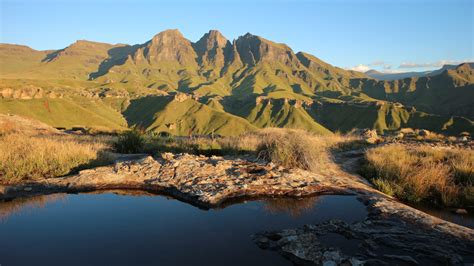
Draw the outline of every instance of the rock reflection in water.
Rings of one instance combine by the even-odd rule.
[[[50,203],[61,200],[65,200],[67,199],[65,194],[53,194],[51,195],[44,195],[32,197],[22,198],[15,199],[10,201],[3,201],[5,202],[0,201],[0,222],[7,220],[9,216],[10,216],[16,213],[25,212],[26,210],[30,210],[44,208]]]
[[[7,265],[21,264],[28,265],[61,265],[73,258],[76,265],[101,265],[108,264],[147,265],[159,263],[163,265],[267,265],[275,266],[292,264],[275,252],[260,249],[252,240],[252,235],[258,232],[300,227],[332,219],[338,219],[350,222],[363,220],[367,214],[365,206],[353,196],[326,196],[298,199],[285,199],[255,200],[232,204],[220,209],[203,210],[182,202],[165,197],[137,191],[109,191],[102,193],[49,195],[0,203],[0,209],[6,218],[0,224],[0,237],[9,241],[0,241],[0,253],[1,263]],[[24,256],[24,250],[28,250],[28,256]],[[77,254],[87,254],[87,256],[77,256]]]
[[[269,199],[264,201],[264,209],[272,214],[277,214],[286,213],[290,215],[295,218],[296,218],[302,215],[307,211],[313,208],[320,198],[316,197],[308,197],[304,198],[281,198]]]

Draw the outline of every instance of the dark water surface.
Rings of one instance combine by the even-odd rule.
[[[421,204],[409,204],[413,207],[426,213],[444,220],[457,224],[473,229],[474,229],[474,208],[467,209],[469,214],[456,214],[453,209],[448,209],[438,208]]]
[[[118,195],[111,193],[99,194],[58,194],[4,202],[0,202],[0,262],[2,266],[21,265],[149,265],[291,265],[291,263],[275,252],[260,249],[251,240],[251,234],[265,230],[292,228],[336,218],[351,222],[362,220],[366,217],[365,206],[352,196],[323,196],[300,199],[280,199],[249,201],[229,206],[223,209],[202,210],[185,203],[162,196],[136,195]]]

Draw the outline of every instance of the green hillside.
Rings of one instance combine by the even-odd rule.
[[[354,128],[374,128],[381,132],[406,127],[422,128],[453,135],[466,131],[473,133],[472,122],[474,118],[474,75],[471,64],[464,64],[441,71],[434,75],[387,81],[373,79],[362,73],[342,69],[331,65],[308,53],[294,51],[286,45],[248,33],[230,42],[219,31],[211,30],[195,42],[188,40],[177,30],[167,30],[157,34],[143,44],[130,45],[122,44],[116,45],[80,40],[61,50],[37,51],[25,46],[6,44],[0,44],[0,112],[29,116],[58,127],[69,127],[75,125],[106,127],[116,129],[136,126],[155,131],[165,131],[176,135],[211,134],[231,135],[263,127],[299,128],[322,134],[332,131],[348,131]]]
[[[244,119],[210,107],[200,103],[192,99],[186,99],[181,102],[169,97],[147,97],[131,101],[130,105],[124,113],[131,126],[136,126],[148,130],[158,132],[168,132],[174,135],[198,135],[217,134],[225,136],[239,134],[248,131],[257,129]]]
[[[86,98],[74,97],[75,98],[55,99],[40,99],[22,100],[0,99],[0,113],[7,113],[20,115],[33,118],[53,126],[69,128],[76,126],[98,128],[123,129],[127,127],[126,121],[121,114],[100,100],[91,100]]]

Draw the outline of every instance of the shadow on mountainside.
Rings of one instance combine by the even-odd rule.
[[[126,120],[129,126],[139,126],[142,128],[147,128],[154,123],[155,112],[156,113],[164,109],[167,104],[173,99],[172,97],[152,96],[143,97],[131,100],[129,105],[126,110],[122,113]]]
[[[133,54],[144,45],[136,45],[130,46],[126,46],[116,47],[110,49],[108,52],[109,57],[100,63],[99,67],[97,71],[89,74],[89,80],[93,80],[108,73],[111,68],[117,65],[121,65],[125,63],[129,55]]]

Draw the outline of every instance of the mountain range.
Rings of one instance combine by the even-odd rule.
[[[372,69],[363,73],[367,74],[366,75],[372,78],[382,80],[393,80],[409,78],[416,77],[422,77],[438,75],[439,74],[446,70],[450,70],[454,69],[459,65],[451,65],[445,64],[447,65],[444,65],[439,69],[427,71],[415,72],[408,72],[392,73],[388,73],[382,72]],[[474,67],[474,63],[466,63],[472,68]]]
[[[264,127],[278,127],[299,128],[323,134],[339,131],[345,132],[355,128],[372,128],[382,132],[395,130],[406,127],[421,128],[451,135],[467,132],[474,133],[474,80],[472,64],[457,65],[429,75],[408,77],[392,80],[376,79],[372,74],[346,70],[331,65],[306,52],[295,52],[288,46],[248,33],[231,41],[215,30],[211,30],[195,42],[188,40],[177,30],[167,30],[159,33],[145,43],[133,45],[102,43],[80,40],[63,49],[38,51],[22,45],[0,44],[0,113],[11,113],[31,117],[57,127],[86,127],[106,129],[121,129],[136,127],[151,131],[168,132],[175,135],[210,134],[232,135]]]

